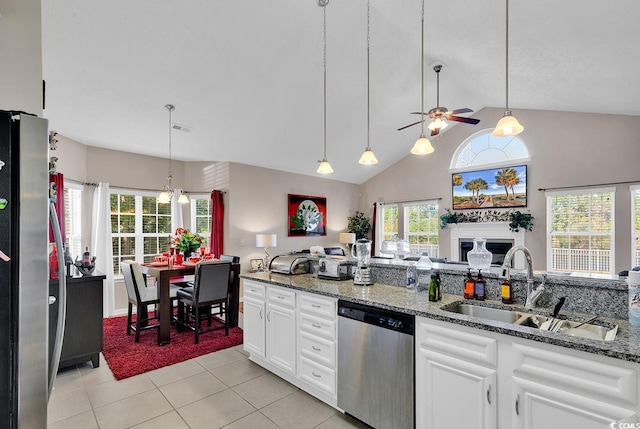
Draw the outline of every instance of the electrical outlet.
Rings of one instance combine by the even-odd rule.
[[[242,239],[244,238],[240,239],[240,247],[245,247],[246,245],[246,239]]]

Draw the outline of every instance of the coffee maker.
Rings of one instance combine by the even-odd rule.
[[[356,258],[358,262],[354,275],[354,284],[364,286],[373,284],[369,265],[371,254],[371,240],[365,239],[357,239],[351,250],[352,257]]]

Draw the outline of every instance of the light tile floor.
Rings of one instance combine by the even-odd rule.
[[[315,428],[324,429],[364,428],[368,426],[332,408],[250,361],[240,345],[116,382],[102,355],[99,368],[93,369],[89,363],[63,370],[58,374],[48,408],[48,429],[119,429],[123,428],[150,429],[213,429],[217,428],[236,429]]]

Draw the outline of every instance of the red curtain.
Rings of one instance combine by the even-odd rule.
[[[56,211],[60,225],[61,234],[63,243],[66,243],[65,217],[64,196],[64,179],[62,173],[58,173],[54,174],[50,174],[50,195],[55,192],[57,196],[56,203],[55,202]],[[49,242],[52,243],[55,241],[51,225],[49,225]],[[61,252],[61,249],[57,250]]]
[[[375,256],[376,243],[375,240],[376,234],[377,212],[377,205],[375,202],[373,205],[372,230],[372,237],[371,242],[372,240],[371,251],[371,256]]]
[[[224,217],[224,213],[223,192],[217,190],[211,191],[211,215],[212,213],[211,222],[211,234],[209,242],[209,249],[211,254],[218,258],[223,254],[223,239]]]

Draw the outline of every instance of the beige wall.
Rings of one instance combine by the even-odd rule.
[[[534,215],[534,231],[526,233],[526,244],[533,253],[536,269],[546,270],[546,203],[545,194],[537,189],[570,186],[596,185],[616,182],[633,181],[640,183],[640,175],[637,164],[640,159],[640,117],[526,110],[520,110],[513,112],[526,129],[520,136],[526,143],[532,158],[528,166],[528,209]],[[440,212],[452,207],[450,162],[455,151],[469,136],[483,129],[493,128],[502,114],[502,110],[486,108],[473,116],[482,120],[478,126],[458,125],[451,129],[438,141],[433,141],[435,152],[424,157],[409,155],[383,172],[362,185],[361,210],[369,209],[375,201],[415,200],[441,197]],[[616,259],[616,272],[631,267],[631,210],[629,184],[616,185],[615,207]],[[441,257],[450,256],[450,235],[448,230],[440,230]],[[407,133],[407,154],[420,131],[415,129],[414,135]]]
[[[0,11],[2,15],[0,19],[0,77],[0,110],[20,110],[42,116],[42,67],[41,4],[40,0],[2,0]]]

